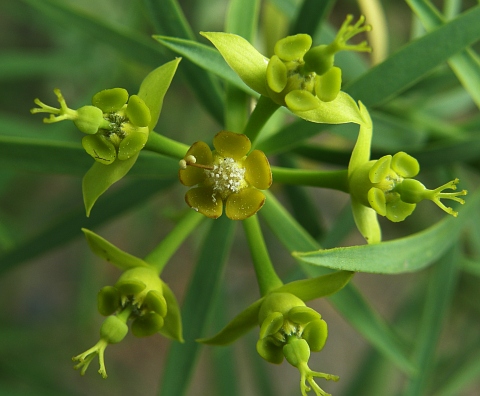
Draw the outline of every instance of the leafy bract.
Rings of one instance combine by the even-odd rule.
[[[148,127],[151,132],[157,124],[163,104],[163,100],[174,76],[181,58],[178,58],[155,69],[146,76],[142,82],[139,90],[138,95],[145,103],[150,110],[151,120]]]
[[[202,32],[201,34],[212,42],[224,58],[229,65],[249,87],[263,95],[268,96],[266,85],[266,74],[268,59],[261,54],[246,40],[240,36],[234,34],[219,32]]]
[[[92,208],[99,197],[113,184],[125,176],[135,163],[140,153],[138,153],[125,161],[117,160],[109,165],[104,165],[96,161],[94,163],[84,176],[82,183],[83,196],[87,217],[89,216]]]
[[[314,278],[297,281],[286,284],[271,291],[270,293],[290,293],[303,300],[307,301],[333,294],[342,289],[349,281],[354,273],[347,271],[339,271]],[[203,338],[196,341],[207,344],[216,345],[226,345],[236,340],[258,324],[258,317],[261,306],[266,297],[265,296],[255,302],[239,314],[217,334],[210,338]]]
[[[82,228],[90,248],[93,253],[116,266],[123,271],[136,267],[148,267],[148,264],[142,260],[128,253],[123,251],[92,231]]]

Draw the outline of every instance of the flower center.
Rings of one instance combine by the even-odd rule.
[[[233,158],[227,157],[215,156],[213,163],[213,169],[205,169],[205,173],[207,177],[206,183],[213,186],[213,192],[212,197],[214,202],[216,202],[215,194],[219,193],[223,199],[225,199],[232,193],[236,193],[243,189],[247,184],[244,178],[245,172],[245,168],[241,167]]]

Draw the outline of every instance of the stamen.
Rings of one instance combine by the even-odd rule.
[[[214,170],[214,168],[212,165],[208,165],[200,164],[196,163],[196,159],[197,158],[192,155],[188,155],[183,159],[179,161],[179,165],[180,169],[185,169],[188,167],[186,166],[191,166],[203,169],[210,170]]]

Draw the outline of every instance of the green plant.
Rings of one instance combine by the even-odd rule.
[[[3,91],[0,131],[0,194],[0,258],[2,306],[0,313],[0,388],[8,393],[91,394],[300,394],[317,394],[428,395],[473,394],[478,382],[478,322],[479,230],[478,154],[479,150],[480,62],[474,46],[480,38],[480,6],[445,0],[442,12],[426,0],[366,2],[274,0],[97,2],[11,0],[3,5],[10,49],[0,59],[0,75]],[[98,258],[116,265],[122,274],[98,265]],[[83,378],[68,367],[68,358],[85,349],[73,359]],[[351,341],[346,332],[362,335],[362,341]],[[35,34],[15,35],[33,25]],[[100,339],[91,349],[95,332],[100,327]],[[215,377],[215,381],[198,378],[201,372]],[[101,377],[93,371],[98,356]],[[61,247],[83,234],[86,239]],[[412,21],[411,32],[399,23]],[[37,113],[46,113],[43,126]],[[59,105],[53,105],[52,89]]]

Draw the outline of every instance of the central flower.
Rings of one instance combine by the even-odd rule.
[[[213,139],[214,151],[204,142],[197,142],[192,145],[180,163],[179,180],[186,186],[198,186],[189,190],[184,197],[189,206],[210,218],[218,218],[223,213],[223,203],[225,203],[226,216],[233,220],[242,220],[255,214],[263,205],[265,201],[265,196],[260,190],[269,188],[272,182],[271,170],[268,160],[262,151],[254,150],[249,154],[251,143],[247,136],[221,130]]]

